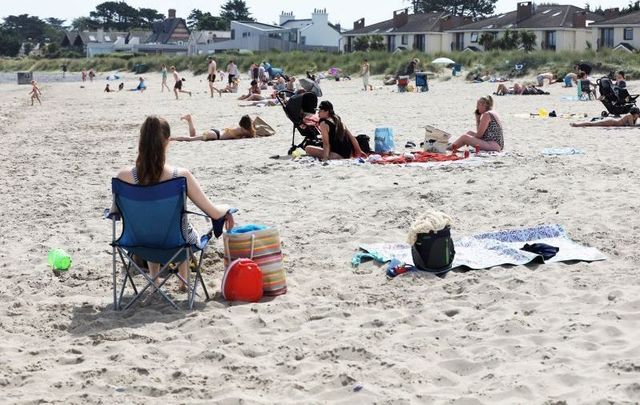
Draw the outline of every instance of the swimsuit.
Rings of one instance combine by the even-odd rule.
[[[198,243],[200,237],[188,220],[187,215],[183,214],[181,223],[181,227],[182,233],[186,243],[193,245]],[[139,184],[139,180],[136,167],[133,167],[131,171],[132,176],[134,180],[134,184]],[[178,168],[173,168],[171,179],[174,179],[178,177]]]
[[[209,74],[208,77],[208,81],[213,83],[214,81],[215,83],[216,75],[214,74]]]
[[[353,146],[350,141],[349,137],[345,134],[341,139],[336,132],[336,127],[335,123],[328,119],[322,119],[319,123],[325,122],[329,127],[329,131],[330,151],[340,155],[344,158],[350,158],[353,150]]]
[[[491,116],[490,121],[481,139],[487,142],[496,142],[502,150],[504,147],[503,132],[502,128],[498,123],[496,119],[492,113],[487,113]]]
[[[181,90],[182,88],[182,82],[183,81],[180,80],[176,81],[174,85],[174,89]]]
[[[208,131],[205,131],[202,135],[202,141],[206,141],[215,139],[220,140],[221,132],[217,129],[212,128]]]

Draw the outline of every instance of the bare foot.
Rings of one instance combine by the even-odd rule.
[[[577,127],[577,124],[572,122],[571,124],[570,122],[570,126],[573,127]]]
[[[180,120],[188,121],[191,121],[192,119],[192,118],[191,114],[187,114],[182,116],[181,115]]]

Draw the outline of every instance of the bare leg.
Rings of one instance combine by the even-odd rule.
[[[178,91],[175,87],[174,89],[174,93],[177,101],[178,98],[179,100]]]
[[[305,148],[305,152],[309,155],[315,157],[319,159],[323,159],[324,153],[324,152],[323,148],[315,146],[308,146],[306,147]],[[329,155],[329,159],[332,160],[344,159],[344,157],[334,152],[330,152]]]
[[[148,262],[149,274],[149,276],[153,279],[158,275],[160,267],[160,263],[156,263]],[[155,284],[156,286],[160,284],[159,280],[155,280]]]
[[[610,119],[606,120],[590,122],[574,123],[569,123],[573,127],[604,127],[623,126],[618,123],[618,120]]]
[[[475,147],[478,146],[481,150],[490,151],[501,151],[501,146],[496,142],[492,141],[488,142],[471,135],[468,133],[461,136],[455,141],[451,144],[452,148],[459,148],[465,146],[471,146]]]
[[[183,90],[179,90],[180,93],[188,93],[191,98],[192,93],[189,91]]]
[[[186,122],[188,126],[189,134],[190,137],[195,137],[196,135],[196,131],[191,114],[187,114],[183,116],[180,119]]]
[[[189,262],[189,260],[185,260],[184,262],[180,263],[179,267],[179,271],[178,273],[182,279],[187,280],[188,280]],[[179,291],[182,292],[187,292],[187,287],[185,283],[181,280],[179,280]]]

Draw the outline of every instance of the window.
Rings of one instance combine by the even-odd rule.
[[[624,28],[624,40],[633,40],[633,28]]]
[[[423,52],[425,51],[425,34],[419,34],[414,36],[414,49]]]
[[[235,38],[235,29],[232,29],[231,32],[231,39],[234,40]]]
[[[555,50],[556,48],[556,32],[554,31],[546,31],[544,35],[545,40],[545,44],[544,49]]]
[[[408,43],[408,35],[404,34],[402,35],[401,36],[401,44],[403,45],[407,45]]]
[[[95,36],[93,35],[89,35],[89,39],[90,41],[95,42],[97,41]]]
[[[104,37],[105,42],[106,41],[111,42],[110,36],[106,35]]]
[[[478,33],[476,32],[472,32],[470,38],[470,42],[473,43],[477,43],[478,41]]]
[[[243,32],[242,35],[243,38],[251,37],[250,36],[251,33],[249,32]]]

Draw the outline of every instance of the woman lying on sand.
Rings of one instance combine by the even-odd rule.
[[[322,160],[335,159],[347,159],[353,156],[360,157],[367,157],[362,151],[356,139],[343,123],[338,115],[335,114],[332,104],[328,101],[322,101],[318,108],[318,115],[320,119],[319,127],[322,137],[322,147],[312,146],[308,146],[304,149],[308,155],[316,157]]]
[[[622,127],[635,126],[637,121],[640,117],[640,108],[636,107],[632,107],[628,114],[618,119],[610,119],[590,122],[576,123],[569,123],[573,127]]]
[[[181,119],[187,122],[189,133],[189,137],[173,137],[172,140],[177,141],[202,141],[223,140],[249,138],[255,137],[255,129],[251,118],[247,115],[242,116],[237,127],[233,128],[225,128],[221,130],[215,129],[211,129],[203,132],[201,136],[196,136],[196,131],[191,114],[188,114],[181,117]]]
[[[475,112],[476,125],[477,131],[469,131],[462,135],[449,146],[453,149],[457,149],[463,146],[478,146],[481,150],[490,151],[500,151],[504,148],[503,131],[500,119],[495,111],[493,111],[494,102],[492,96],[478,98],[477,104],[477,108]]]
[[[160,117],[148,116],[142,126],[140,132],[138,155],[135,166],[121,169],[115,177],[130,184],[151,185],[178,177],[185,177],[187,181],[187,196],[194,204],[210,217],[214,219],[225,218],[226,229],[232,229],[235,221],[227,206],[214,205],[203,192],[198,182],[188,169],[170,166],[165,164],[167,150],[170,138],[170,127],[167,121]],[[183,216],[182,229],[186,241],[190,243],[196,243],[200,238],[198,234]],[[188,261],[184,261],[179,266],[179,274],[183,280],[187,280]],[[159,263],[149,263],[149,276],[155,278],[159,271]],[[180,291],[186,291],[186,286],[181,283]],[[110,212],[117,212],[117,207],[112,207]]]

